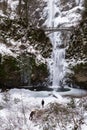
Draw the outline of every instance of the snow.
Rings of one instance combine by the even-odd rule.
[[[60,12],[60,14],[58,17],[51,18],[53,17],[51,15],[50,19],[51,20],[47,19],[47,20],[44,24],[48,26],[48,27],[51,26],[51,21],[52,23],[51,19],[53,19],[54,23],[54,26],[57,27],[59,25],[63,25],[61,26],[67,27],[76,26],[81,19],[82,17],[81,18],[81,13],[84,9],[85,8],[81,6],[77,6],[67,11],[63,11],[61,12],[59,11],[57,6],[56,8],[55,6],[55,11],[54,13],[55,15],[58,11],[58,14]],[[52,10],[49,12],[52,14],[53,13]],[[52,8],[51,6],[53,5],[50,5],[51,9]]]
[[[10,5],[11,9],[15,11],[16,8],[18,4],[18,0],[8,0],[8,4]]]
[[[20,111],[22,111],[22,107],[24,107],[26,112],[26,116],[27,122],[30,124],[26,124],[28,125],[27,127],[31,129],[29,130],[39,130],[39,128],[35,126],[34,125],[30,120],[29,122],[29,114],[33,109],[34,111],[36,107],[36,109],[41,109],[41,100],[44,99],[46,103],[44,104],[46,105],[50,102],[58,101],[55,98],[51,97],[48,96],[49,93],[47,92],[35,92],[27,90],[21,89],[23,90],[13,89],[14,90],[10,90],[9,93],[7,93],[7,95],[6,94],[6,93],[3,93],[3,97],[4,96],[7,96],[6,98],[8,98],[9,95],[9,99],[7,100],[11,100],[8,102],[9,108],[5,106],[6,107],[1,110],[0,111],[0,121],[2,118],[3,123],[5,120],[5,123],[3,127],[1,125],[0,128],[1,126],[0,130],[5,130],[5,128],[9,126],[6,125],[9,123],[8,120],[9,118],[14,118],[14,120],[12,119],[12,123],[18,123],[16,122],[17,118],[16,120],[17,116],[16,118],[17,114],[19,119],[19,117],[24,118],[21,116],[23,116],[22,112]],[[26,129],[26,125],[23,124],[22,123],[22,130],[25,130]],[[0,97],[0,102],[3,102],[3,98],[1,99]],[[18,130],[21,126],[18,127],[17,125],[18,128],[13,130]],[[0,95],[1,97],[2,92]],[[44,98],[43,96],[44,94]]]
[[[50,3],[50,0],[49,1],[47,0],[43,0],[48,3],[48,1],[51,5],[50,6],[51,7],[50,14],[55,14],[54,15],[54,18],[52,18],[53,16],[51,15],[49,22],[48,21],[47,19],[46,22],[43,24],[46,25],[48,24],[49,27],[51,23],[51,19],[53,19],[55,27],[59,25],[69,27],[73,26],[77,26],[79,20],[80,22],[81,18],[81,12],[82,12],[84,8],[83,7],[83,0],[75,0],[76,2],[76,4],[77,6],[69,10],[65,11],[62,11],[62,13],[56,5],[57,1],[58,2],[57,0],[53,1],[55,4],[54,8],[52,10],[52,3]],[[11,12],[11,16],[10,16],[12,19],[16,16],[15,11],[16,8],[18,4],[18,0],[8,0],[8,4],[12,11]],[[8,48],[4,45],[0,45],[3,46],[3,50],[2,52],[2,47],[0,47],[0,53],[11,54],[12,56],[12,53],[9,47]],[[49,14],[49,8],[48,6],[46,7],[45,8],[43,14],[45,16],[47,15],[47,11]],[[17,46],[20,44],[14,41],[11,41],[14,39],[10,40],[10,41],[13,46]],[[7,16],[3,14],[2,10],[0,10],[0,16],[6,17]],[[61,14],[57,17],[55,17],[55,15],[57,12]],[[39,55],[38,55],[38,59],[43,58]],[[33,48],[32,53],[35,53],[35,51]],[[3,0],[0,0],[1,3]],[[15,49],[17,48],[18,51],[18,47],[15,48]]]
[[[56,4],[54,5],[56,6],[52,7],[52,3],[50,3],[50,0],[43,0],[46,2],[50,4],[50,9],[49,11],[49,6],[46,6],[44,9],[43,15],[44,17],[48,15],[46,14],[50,12],[50,14],[52,14],[49,21],[48,18],[44,24],[45,25],[49,26],[49,28],[52,23],[53,22],[54,22],[54,25],[55,27],[60,25],[60,26],[64,27],[62,26],[67,27],[76,26],[78,25],[78,21],[82,20],[81,19],[81,12],[82,12],[84,8],[83,7],[83,0],[76,0],[76,4],[77,6],[69,10],[65,11],[62,11],[62,13],[56,5],[57,2],[58,4],[58,0],[52,1]],[[17,41],[16,43],[13,39],[9,39],[9,41],[12,45],[12,47],[8,47],[5,45],[3,44],[5,43],[0,43],[1,44],[0,51],[1,54],[14,55],[16,57],[20,52],[19,46],[24,43],[21,43],[21,41]],[[14,18],[16,15],[15,10],[18,4],[18,0],[8,0],[8,4],[11,9],[11,10],[10,14],[11,12],[10,18],[14,19]],[[29,47],[29,43],[26,43],[27,49],[27,51],[32,53],[33,54],[37,55],[38,53],[37,60],[40,61],[45,62],[45,60],[40,54],[40,52],[37,52],[32,46],[32,50],[31,47],[30,45]],[[0,10],[0,16],[6,17],[6,15],[4,15],[2,10]],[[57,17],[55,17],[55,14],[58,12],[60,15]],[[17,54],[15,54],[11,51],[11,49],[16,51],[14,52]],[[52,18],[53,20],[52,22],[51,20]],[[0,1],[1,3],[3,0]],[[60,6],[60,1],[59,4]]]
[[[83,130],[87,130],[87,125],[84,125],[80,128]]]
[[[12,89],[6,92],[0,93],[0,126],[0,130],[6,130],[6,127],[8,130],[10,126],[11,128],[11,130],[20,130],[18,129],[27,130],[25,129],[34,130],[43,130],[43,127],[40,127],[41,123],[40,125],[39,122],[36,123],[30,120],[29,121],[29,116],[32,110],[33,111],[44,111],[48,108],[50,103],[56,103],[64,105],[66,108],[67,103],[69,103],[71,99],[71,98],[64,97],[62,96],[67,95],[66,92],[61,93],[60,91],[59,93],[54,91],[52,92],[44,91],[36,92],[38,91],[33,91],[22,89]],[[72,89],[73,94],[76,94],[77,96],[77,92],[79,94],[83,94],[81,93],[80,92],[80,90]],[[68,125],[67,130],[72,130],[73,124],[73,123]],[[42,109],[41,103],[42,99],[44,99],[45,103],[44,109],[43,107]],[[82,127],[82,130],[84,129],[85,130],[87,129],[87,127],[84,123],[81,127]],[[85,121],[86,123],[87,118],[87,114],[85,110],[84,112]],[[74,99],[76,100],[76,104],[79,105],[80,99],[78,98],[79,99]],[[57,125],[55,130],[62,130]],[[78,111],[80,111],[80,108],[78,108]],[[84,93],[87,93],[85,90]],[[81,91],[82,93],[83,91],[81,89]],[[1,104],[2,102],[4,105]],[[53,96],[55,95],[56,97]],[[2,109],[1,107],[2,105]],[[44,116],[46,116],[45,114]],[[1,123],[2,121],[2,125]],[[71,129],[70,127],[71,125]],[[81,109],[82,111],[82,108]],[[39,121],[39,118],[38,119]]]
[[[13,130],[43,130],[36,122],[36,124],[32,121],[29,120],[29,116],[31,111],[34,110],[42,110],[44,111],[50,103],[56,103],[56,102],[65,106],[66,106],[66,104],[70,102],[71,98],[64,97],[67,96],[77,97],[79,98],[74,100],[76,101],[80,101],[79,97],[87,95],[87,91],[77,89],[73,89],[73,88],[68,92],[59,92],[59,93],[55,91],[51,92],[44,91],[36,92],[38,91],[33,91],[22,89],[14,89],[10,90],[7,92],[0,93],[0,130],[4,130],[8,129]],[[67,11],[62,11],[61,13],[60,11],[56,6],[54,7],[55,11],[54,13],[55,13],[59,12],[61,14],[59,16],[54,18],[52,22],[51,19],[53,18],[52,14],[49,21],[47,20],[46,19],[45,25],[47,25],[49,27],[52,23],[54,20],[55,27],[59,25],[66,27],[77,26],[79,21],[81,20],[81,12],[82,12],[84,8],[82,7],[83,1],[84,0],[75,0],[77,6]],[[11,50],[11,49],[18,50],[19,53],[20,51],[19,47],[22,43],[20,42],[22,41],[16,42],[12,39],[10,39],[10,41],[12,45],[12,47],[7,47],[4,43],[0,43],[0,53],[3,55],[11,55],[15,56],[14,52],[13,54]],[[9,16],[13,19],[15,16],[15,12],[14,12],[18,4],[18,0],[8,0],[8,3],[12,10],[11,16]],[[38,60],[42,59],[42,61],[46,62],[40,54],[40,52],[37,52],[31,45],[30,47],[28,43],[26,43],[28,53],[29,52],[31,52],[36,55]],[[87,125],[85,124],[84,123],[81,127],[81,130],[87,130]],[[69,124],[68,125],[67,130],[72,130],[73,123]],[[42,109],[41,102],[43,98],[45,102],[45,107],[43,108]],[[87,113],[85,110],[84,112],[85,122],[87,122]],[[43,14],[45,17],[48,10],[48,7],[46,7]],[[0,16],[5,16],[1,10],[0,11]],[[59,126],[58,127],[57,125],[55,130],[61,130]],[[79,112],[82,107],[81,105],[78,109]],[[53,13],[52,10],[51,8],[50,13]],[[43,0],[47,2],[49,0]],[[49,4],[51,4],[50,6],[52,7],[52,3]],[[50,59],[49,60],[50,62]],[[74,62],[73,63],[74,65]],[[50,2],[50,0],[49,1]]]
[[[11,51],[8,47],[7,49],[7,46],[5,44],[1,43],[0,44],[0,53],[3,55],[8,55],[15,56]]]
[[[73,0],[74,4],[73,7],[71,2],[68,1],[63,3],[62,1],[58,0],[48,0],[47,3],[47,7],[46,7],[44,12],[47,14],[47,18],[44,24],[47,28],[51,27],[52,28],[57,28],[62,29],[60,28],[65,28],[68,29],[66,28],[74,29],[77,25],[78,27],[78,25],[82,18],[82,13],[84,9],[83,5],[83,1],[82,0],[74,1]],[[65,59],[65,51],[64,47],[63,49],[61,49],[59,46],[65,43],[61,37],[63,37],[61,31],[57,32],[55,32],[53,31],[49,37],[51,40],[53,47],[52,56],[51,54],[51,59],[50,61],[53,61],[47,64],[50,66],[48,66],[50,71],[50,79],[54,88],[54,86],[58,86],[60,85],[60,81],[62,81],[62,80],[66,74],[67,72],[67,68],[68,64]],[[69,32],[68,34],[68,32],[66,29],[67,33],[64,37],[66,37],[68,36],[66,35],[71,33]],[[49,61],[49,59],[48,58],[48,63]],[[65,5],[66,3],[67,5],[67,6]],[[70,3],[71,5],[71,7],[70,5],[69,7]],[[60,50],[64,50],[62,51]],[[53,64],[50,64],[51,63]]]
[[[15,57],[17,57],[20,53],[24,52],[24,50],[21,50],[20,47],[22,45],[24,45],[25,47],[25,43],[23,43],[19,40],[20,41],[14,41],[14,39],[8,39],[10,38],[6,39],[10,42],[8,43],[11,43],[11,46],[10,47],[5,44],[1,42],[0,43],[0,54],[5,55],[9,55]],[[26,46],[25,52],[26,51],[29,53],[34,54],[36,57],[37,63],[40,62],[45,63],[45,61],[46,61],[40,53],[40,51],[36,50],[35,49],[32,45],[29,44],[29,41],[26,42]],[[10,51],[13,50],[14,50],[14,52]]]
[[[2,17],[6,17],[8,16],[4,15],[2,10],[0,10],[0,16]]]
[[[82,59],[75,60],[73,57],[71,60],[67,60],[67,66],[72,65],[70,66],[74,66],[78,64],[85,63],[86,63],[87,59],[85,57],[82,61]]]

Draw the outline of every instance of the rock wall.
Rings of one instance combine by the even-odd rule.
[[[29,85],[36,86],[47,86],[48,82],[48,78],[49,74],[46,62],[46,58],[50,57],[52,49],[52,47],[51,43],[49,39],[45,34],[45,33],[42,29],[38,28],[39,29],[29,26],[27,29],[26,24],[23,19],[17,18],[19,19],[12,19],[5,17],[1,17],[0,22],[0,43],[1,47],[2,45],[6,47],[6,52],[4,48],[0,52],[1,52],[0,57],[0,87],[9,88],[24,86],[31,86]],[[11,53],[8,53],[9,52]]]
[[[69,63],[70,61],[69,66],[69,68],[72,72],[73,73],[67,74],[68,80],[67,80],[69,84],[71,84],[74,86],[72,87],[77,87],[77,86],[81,88],[87,89],[87,18],[85,17],[86,18],[82,20],[78,26],[74,31],[70,38],[69,46],[67,50],[66,51],[66,58]]]

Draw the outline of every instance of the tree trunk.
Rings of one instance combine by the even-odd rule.
[[[19,4],[18,13],[21,18],[21,4],[22,0],[19,0]]]

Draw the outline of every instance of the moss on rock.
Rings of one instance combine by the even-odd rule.
[[[2,61],[0,65],[0,87],[4,87],[8,86],[6,87],[11,86],[9,87],[14,86],[12,87],[17,86],[20,84],[20,75],[19,77],[20,73],[19,69],[20,71],[20,69],[18,65],[18,63],[16,59],[17,58],[15,58],[11,56],[4,56],[3,58],[2,56]]]
[[[16,87],[20,88],[20,86],[31,86],[31,85],[36,87],[38,86],[42,87],[40,86],[47,86],[47,79],[49,74],[48,72],[47,65],[43,63],[37,64],[35,55],[27,53],[24,53],[22,54],[16,58],[15,58],[11,56],[3,56],[5,57],[0,56],[1,57],[0,60],[1,61],[0,64],[0,87],[3,88],[12,88]]]
[[[23,78],[22,80],[22,84],[25,85],[39,86],[43,86],[47,85],[47,81],[49,74],[48,70],[47,65],[43,63],[39,63],[39,65],[36,61],[36,56],[32,54],[28,53],[29,54],[24,54],[20,55],[19,59],[20,61],[20,63],[21,73],[24,78],[26,74],[27,82],[25,83]]]

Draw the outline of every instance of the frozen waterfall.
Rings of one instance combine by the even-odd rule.
[[[49,36],[51,40],[53,47],[53,51],[51,57],[51,61],[49,66],[50,68],[50,79],[52,82],[52,84],[53,88],[57,88],[59,87],[62,80],[64,76],[66,71],[64,70],[66,70],[65,67],[66,63],[65,62],[65,50],[64,48],[60,48],[60,47],[63,43],[61,37],[61,32],[54,32],[49,35]],[[54,19],[56,12],[60,15],[61,15],[61,13],[58,7],[56,7],[56,5],[55,0],[49,0],[49,4],[48,2],[49,8],[49,14],[48,18],[47,27],[56,27],[55,19]]]
[[[73,26],[74,27],[78,25],[78,21],[81,20],[81,14],[80,14],[83,9],[82,4],[83,4],[81,0],[74,0],[73,2],[67,1],[62,2],[61,0],[47,0],[47,7],[45,11],[48,15],[46,16],[48,16],[45,23],[45,24],[48,29],[49,27],[53,28],[68,27],[68,28]],[[67,45],[67,40],[66,40],[69,33],[66,30],[65,33],[61,31],[56,31],[58,32],[53,32],[49,34],[49,36],[51,40],[53,48],[52,54],[48,61],[50,73],[50,81],[52,82],[52,86],[53,88],[57,88],[61,87],[62,80],[64,79],[67,69],[65,68],[67,68],[67,64],[65,58],[65,41]],[[79,14],[79,11],[77,14],[77,10],[81,10]],[[65,40],[63,37],[64,34]],[[74,6],[73,4],[74,1]]]

